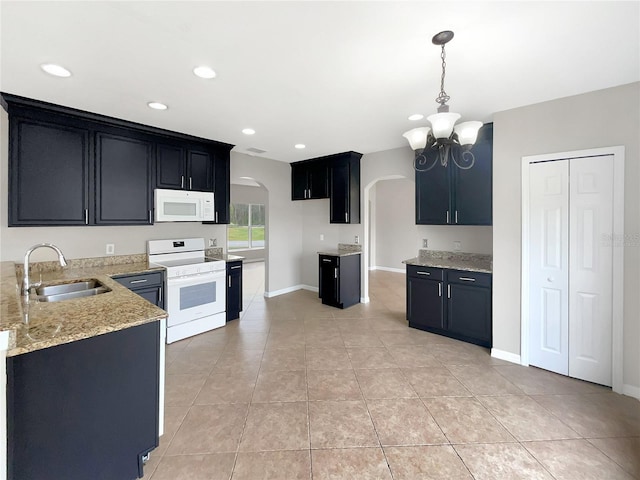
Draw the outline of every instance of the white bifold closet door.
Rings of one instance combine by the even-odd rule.
[[[529,227],[530,269],[530,364],[565,375],[609,386],[612,382],[612,255],[613,209],[613,156],[598,156],[536,163],[530,164],[530,223]]]

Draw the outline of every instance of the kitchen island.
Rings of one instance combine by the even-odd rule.
[[[39,302],[32,298],[24,302],[20,295],[21,270],[11,262],[0,263],[1,285],[0,330],[8,332],[6,350],[7,405],[6,431],[8,460],[4,465],[9,479],[89,478],[130,480],[142,475],[142,464],[145,457],[158,443],[162,377],[160,368],[164,345],[161,334],[166,313],[113,280],[111,276],[152,271],[142,258],[115,265],[116,258],[105,259],[72,260],[68,269],[44,264],[32,265],[31,279],[44,283],[58,283],[91,278],[103,284],[109,291],[98,295],[52,303]]]

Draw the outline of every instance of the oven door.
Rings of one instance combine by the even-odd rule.
[[[219,272],[214,272],[167,279],[167,297],[168,327],[219,313],[224,312],[226,304],[226,274],[224,270]]]

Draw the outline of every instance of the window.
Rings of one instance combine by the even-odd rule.
[[[233,250],[253,248],[263,248],[265,244],[265,206],[261,204],[230,204],[230,224],[228,228],[228,249]]]

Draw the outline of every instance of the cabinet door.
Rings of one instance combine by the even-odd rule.
[[[450,213],[449,174],[450,165],[445,168],[438,163],[430,170],[422,172],[416,170],[415,177],[415,202],[416,224],[431,225],[437,225],[448,224],[451,216]]]
[[[11,144],[9,170],[10,174],[9,191],[10,204],[9,213],[9,226],[30,225],[81,225],[89,223],[89,134],[88,130],[41,122],[11,118]]]
[[[307,182],[307,169],[305,165],[295,164],[291,164],[291,175],[292,183],[291,187],[292,195],[292,200],[303,200],[307,198],[307,191],[308,187]]]
[[[407,317],[410,326],[420,328],[428,327],[429,328],[441,329],[445,328],[444,321],[443,307],[444,307],[442,291],[443,287],[443,282],[410,277],[407,277]]]
[[[147,225],[152,223],[152,177],[153,143],[134,138],[104,133],[96,133],[96,224],[113,225]]]
[[[216,217],[216,223],[221,224],[230,224],[230,156],[229,151],[221,151],[216,153],[214,161],[214,168],[215,172],[214,179],[214,197]]]
[[[176,189],[185,189],[186,167],[186,158],[184,149],[176,146],[168,145],[158,144],[156,148],[156,174],[157,172],[156,185],[159,188]]]
[[[453,195],[455,199],[452,223],[466,225],[492,225],[492,145],[493,131],[492,124],[486,124],[480,130],[477,141],[471,149],[475,159],[474,165],[469,169],[464,170],[454,166],[452,171],[453,183]]]
[[[319,260],[319,294],[323,304],[333,305],[336,306],[339,302],[339,268],[338,257],[320,255]]]
[[[143,288],[131,290],[143,298],[159,307],[164,309],[164,298],[163,291],[162,287],[152,287],[148,288]]]
[[[316,161],[308,164],[308,175],[307,179],[309,192],[308,194],[308,198],[315,199],[327,198],[329,196],[328,183],[328,169],[326,163],[322,161]]]
[[[337,161],[331,166],[330,191],[330,223],[350,223],[349,218],[349,195],[350,191],[349,174],[349,163],[346,161]]]
[[[228,321],[238,318],[242,308],[242,262],[231,262],[227,264],[227,302],[226,309]]]
[[[213,191],[213,169],[212,156],[207,152],[190,150],[187,152],[188,178],[186,184],[186,188],[189,190],[200,191]]]
[[[448,330],[453,333],[461,335],[467,340],[491,348],[491,288],[451,283],[448,286]]]

